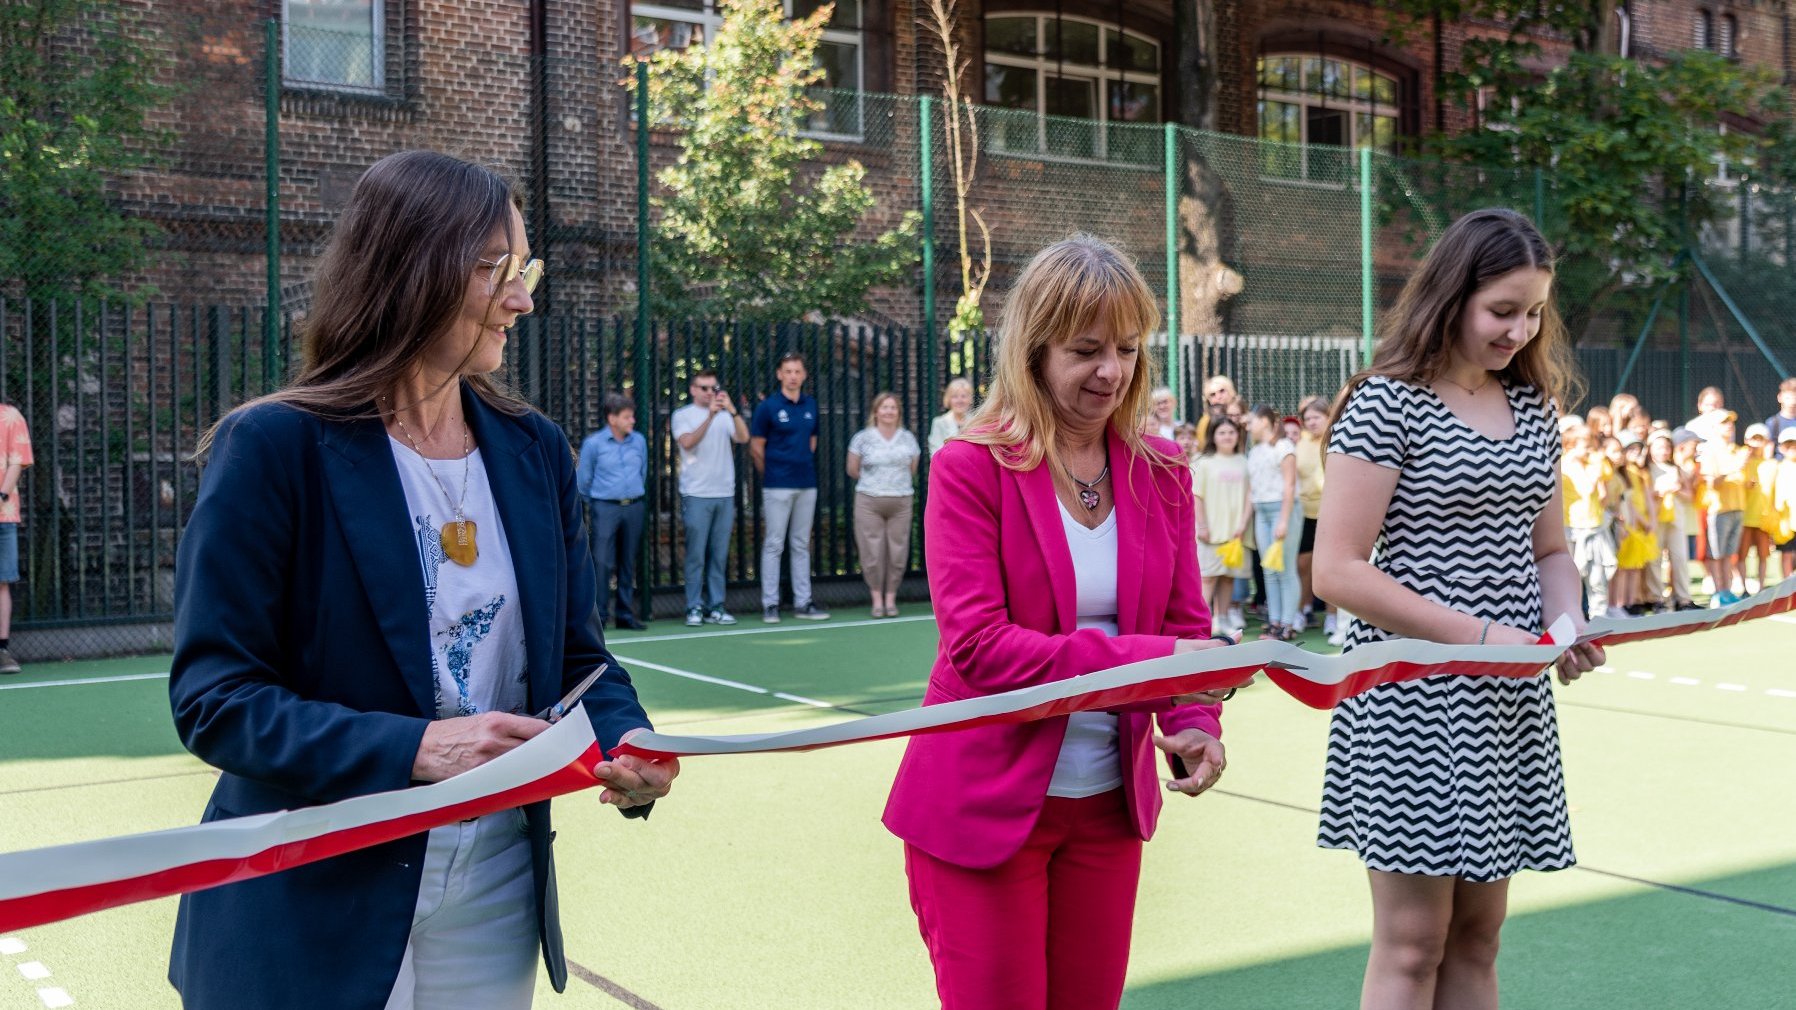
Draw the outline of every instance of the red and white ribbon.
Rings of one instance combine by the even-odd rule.
[[[475,817],[598,785],[593,769],[603,758],[587,719],[563,719],[534,739],[493,761],[447,781],[306,808],[170,830],[0,855],[0,933],[123,905],[249,879]],[[736,736],[679,736],[649,732],[635,734],[617,751],[650,758],[805,750],[997,723],[1014,723],[1123,706],[1244,684],[1262,669],[1275,685],[1305,704],[1324,709],[1375,686],[1443,673],[1516,677],[1535,677],[1563,653],[1570,628],[1561,623],[1535,646],[1451,646],[1403,639],[1363,645],[1344,655],[1324,656],[1272,640],[1166,657],[1000,694],[783,733]],[[1727,608],[1592,623],[1580,640],[1609,644],[1685,634],[1796,609],[1796,578]]]
[[[357,797],[325,805],[219,821],[194,826],[0,855],[0,933],[56,921],[121,905],[184,893],[260,876],[415,834],[435,827],[536,802],[598,784],[591,769],[603,759],[588,718],[563,719],[526,744],[459,776],[429,785]]]

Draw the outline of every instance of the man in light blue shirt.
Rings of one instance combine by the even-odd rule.
[[[635,432],[635,405],[629,397],[614,392],[603,399],[607,426],[587,437],[582,444],[577,470],[577,486],[590,502],[589,538],[597,583],[597,602],[601,623],[610,618],[614,598],[617,628],[642,630],[645,626],[635,606],[636,561],[640,550],[646,514],[647,445],[642,435]],[[616,580],[615,597],[610,587],[614,573]]]

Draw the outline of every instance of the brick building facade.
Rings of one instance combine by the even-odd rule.
[[[635,127],[620,81],[623,58],[635,48],[690,43],[715,29],[711,0],[256,0],[132,0],[169,54],[180,96],[164,113],[178,140],[164,168],[121,185],[122,202],[165,227],[170,248],[148,279],[173,298],[248,304],[263,297],[263,18],[283,19],[287,71],[278,96],[283,287],[288,303],[303,303],[310,261],[359,173],[380,156],[406,147],[433,147],[496,163],[528,183],[533,241],[551,262],[555,310],[599,314],[633,305],[636,210]],[[1119,120],[1208,124],[1222,133],[1297,141],[1318,152],[1362,142],[1390,148],[1430,131],[1467,129],[1474,117],[1441,95],[1440,69],[1457,63],[1465,39],[1499,28],[1475,23],[1412,23],[1394,37],[1389,13],[1361,0],[1217,0],[1212,7],[1216,77],[1213,106],[1193,109],[1173,0],[961,0],[962,43],[970,57],[968,93],[1017,110],[994,121],[1008,154],[985,161],[979,197],[1000,236],[1000,271],[1068,225],[1153,242],[1162,226],[1157,150],[1135,166],[1115,142],[1098,158],[1105,133],[1070,134],[1071,153],[1031,125],[1031,110]],[[837,107],[825,127],[826,159],[858,158],[881,200],[869,227],[887,227],[918,202],[916,104],[877,98],[933,91],[941,59],[918,29],[918,0],[841,0],[826,41],[829,82],[869,96]],[[1770,0],[1637,0],[1625,6],[1628,51],[1643,60],[1696,45],[1721,50],[1787,78],[1791,69],[1789,11]],[[1230,245],[1202,237],[1228,229],[1201,200],[1180,204],[1191,236],[1180,274],[1189,279],[1185,330],[1224,325],[1204,285],[1227,287]],[[918,319],[917,284],[879,295],[876,314],[906,324]],[[657,131],[651,138],[657,164],[675,156],[673,137]],[[1276,169],[1310,184],[1311,160]],[[951,236],[946,210],[938,207],[938,235]],[[1545,60],[1564,52],[1563,43],[1547,40]],[[943,248],[937,260],[952,275],[952,249]],[[816,0],[787,0],[802,13]]]

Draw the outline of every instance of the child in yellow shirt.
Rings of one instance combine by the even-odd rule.
[[[1773,540],[1779,540],[1778,553],[1782,558],[1780,578],[1788,578],[1796,573],[1796,425],[1783,428],[1779,435],[1778,445],[1782,452],[1782,459],[1777,466],[1771,490],[1771,512],[1777,519],[1779,525]]]
[[[1592,433],[1586,425],[1579,424],[1567,428],[1562,435],[1562,490],[1568,546],[1575,565],[1584,583],[1587,611],[1589,617],[1604,616],[1609,608],[1609,585],[1616,563],[1605,504],[1610,492],[1610,475],[1607,461],[1592,451]]]
[[[1743,470],[1745,493],[1742,540],[1740,554],[1743,578],[1747,554],[1756,556],[1755,578],[1747,582],[1746,588],[1749,594],[1775,581],[1771,560],[1772,548],[1772,533],[1777,525],[1777,516],[1771,505],[1771,496],[1775,482],[1777,462],[1767,426],[1756,423],[1747,427],[1744,438],[1748,452]]]
[[[1707,516],[1707,566],[1715,588],[1713,603],[1724,607],[1741,599],[1733,590],[1739,570],[1738,559],[1744,521],[1746,447],[1735,446],[1735,413],[1718,407],[1695,421],[1706,441],[1698,454],[1698,465]]]
[[[1650,498],[1645,445],[1629,434],[1623,440],[1605,439],[1605,449],[1610,441],[1616,441],[1621,459],[1615,470],[1614,481],[1619,493],[1616,497],[1614,510],[1617,547],[1617,569],[1610,586],[1609,616],[1620,616],[1642,613],[1648,605],[1642,594],[1644,567],[1656,557],[1657,508],[1649,506]]]

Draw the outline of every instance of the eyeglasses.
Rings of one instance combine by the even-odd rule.
[[[545,266],[540,259],[525,260],[513,253],[508,253],[495,260],[479,259],[476,263],[490,268],[488,283],[488,295],[492,294],[515,279],[522,279],[526,293],[533,292],[544,276]]]
[[[720,387],[715,383],[710,383],[708,384],[694,384],[693,388],[702,392],[715,392]]]

